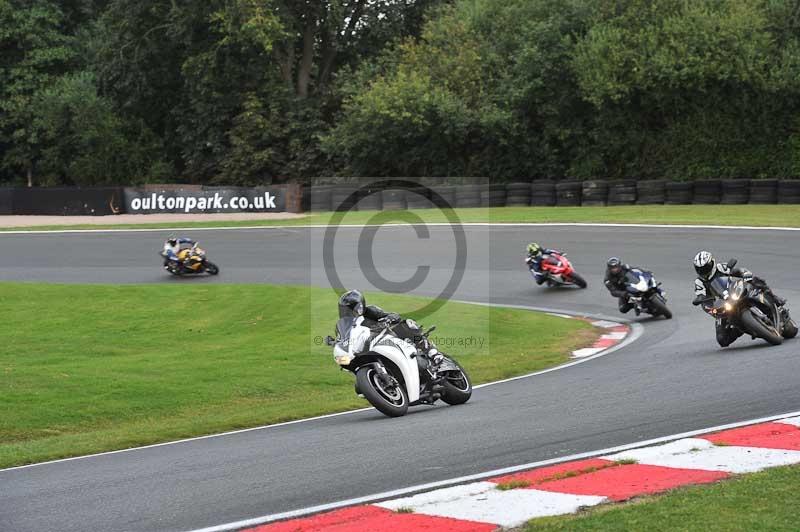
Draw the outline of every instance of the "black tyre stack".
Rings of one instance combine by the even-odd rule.
[[[556,205],[556,197],[555,182],[551,180],[536,180],[531,183],[530,187],[530,206],[552,206]]]
[[[481,198],[481,207],[501,207],[505,206],[506,198],[506,189],[504,184],[488,184],[486,185],[481,185],[481,190],[480,194]]]
[[[465,207],[469,208],[474,207],[480,207],[481,201],[479,185],[464,185],[457,188],[456,193],[456,206],[461,208]]]
[[[359,190],[359,194],[357,204],[357,210],[361,211],[374,210],[382,210],[382,194],[381,190],[375,187],[363,186]]]
[[[406,196],[407,209],[428,209],[434,207],[429,198],[429,190],[425,187],[417,187],[408,189]]]
[[[381,195],[382,197],[382,206],[383,210],[406,210],[406,191],[401,189],[387,189],[382,191]]]
[[[665,204],[672,205],[680,205],[692,203],[693,193],[693,183],[689,182],[668,182],[665,187],[666,198],[665,199]]]
[[[778,203],[783,204],[800,204],[800,180],[781,180],[778,184]]]
[[[777,198],[778,179],[754,179],[750,180],[749,201],[750,204],[773,204],[777,203],[778,196]]]
[[[698,180],[694,182],[694,195],[692,203],[697,204],[718,204],[721,202],[722,190],[721,182],[718,180]]]
[[[309,188],[310,192],[310,199],[309,206],[310,210],[314,212],[331,211],[331,191],[332,187],[325,185],[313,186]]]
[[[605,206],[608,196],[608,182],[603,180],[588,180],[582,182],[581,204],[584,206]]]
[[[574,181],[565,181],[556,184],[556,204],[559,206],[580,206],[581,204],[582,183]]]
[[[440,186],[432,187],[432,191],[438,194],[441,198],[447,204],[440,207],[452,208],[456,206],[456,193],[457,187],[445,185]],[[437,208],[441,206],[437,205]]]
[[[637,196],[636,203],[642,205],[663,204],[666,199],[666,180],[643,180],[636,183]]]
[[[609,183],[608,205],[633,205],[636,201],[636,180],[620,180]]]
[[[517,183],[509,183],[506,187],[506,197],[505,206],[526,206],[530,205],[531,193],[531,183],[515,182]]]
[[[333,210],[340,211],[357,210],[355,206],[359,198],[353,195],[358,189],[357,187],[349,185],[340,185],[333,188],[331,194],[331,201]]]
[[[747,203],[749,199],[749,195],[750,179],[729,179],[721,181],[722,194],[721,203],[726,205],[743,204]]]

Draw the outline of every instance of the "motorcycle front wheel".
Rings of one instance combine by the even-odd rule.
[[[583,277],[578,274],[574,272],[570,275],[570,280],[581,289],[585,289],[587,287],[587,283]]]
[[[219,274],[219,267],[215,264],[211,262],[207,261],[206,260],[205,267],[206,271],[211,275],[215,275]]]
[[[396,378],[392,377],[393,385],[386,385],[382,380],[376,369],[372,366],[364,366],[357,371],[356,376],[357,388],[372,405],[375,408],[387,416],[392,417],[399,417],[406,414],[408,407],[408,398],[405,390],[402,384],[398,382]]]
[[[441,384],[443,388],[441,400],[450,405],[456,405],[465,403],[470,399],[472,392],[472,386],[471,381],[466,371],[457,363],[453,361],[459,370],[448,371]]]
[[[783,325],[783,338],[788,339],[794,338],[798,334],[798,329],[796,324],[793,319],[789,318]]]
[[[666,304],[658,297],[654,297],[650,300],[650,304],[655,312],[654,311],[655,315],[662,315],[666,319],[671,319],[672,315],[671,311],[667,308]]]
[[[760,320],[748,309],[741,313],[740,319],[746,330],[750,333],[765,340],[772,345],[780,345],[783,341],[783,337],[774,330],[774,328],[767,326]]]

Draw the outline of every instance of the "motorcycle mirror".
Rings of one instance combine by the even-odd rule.
[[[739,259],[733,258],[732,258],[727,261],[727,266],[732,269],[737,264],[738,260]]]
[[[335,344],[335,339],[331,336],[326,336],[325,339],[325,344],[330,347],[333,347]]]

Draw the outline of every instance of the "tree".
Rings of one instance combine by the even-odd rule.
[[[56,4],[45,0],[0,0],[0,143],[7,147],[0,162],[2,166],[12,174],[21,170],[26,175],[28,187],[33,185],[36,162],[42,150],[42,144],[33,125],[33,112],[32,103],[38,94],[69,68],[74,55],[70,45],[70,38],[61,31],[63,14]]]

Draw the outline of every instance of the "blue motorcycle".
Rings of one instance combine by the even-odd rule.
[[[661,287],[661,283],[656,281],[655,277],[651,272],[637,268],[632,268],[626,274],[625,283],[629,298],[630,303],[633,304],[637,315],[643,312],[656,316],[662,316],[668,319],[672,319],[672,314],[666,305],[666,293]]]

